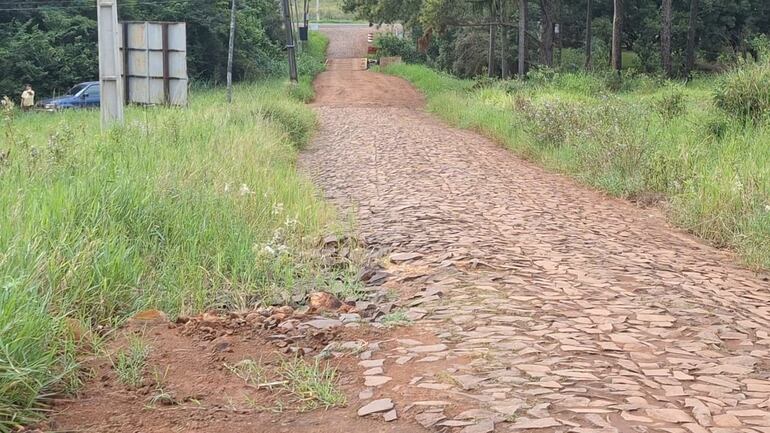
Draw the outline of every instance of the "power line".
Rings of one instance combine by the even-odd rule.
[[[92,8],[95,9],[94,5],[79,3],[76,4],[77,0],[32,0],[19,6],[12,3],[5,3],[0,2],[0,12],[13,11],[33,11],[49,9],[56,9],[67,10]],[[154,1],[144,0],[138,1],[127,1],[122,6],[151,6],[186,3],[190,4],[188,0],[156,0]]]

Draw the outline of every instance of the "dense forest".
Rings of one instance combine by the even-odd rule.
[[[31,83],[40,96],[64,91],[77,82],[98,79],[96,8],[94,0],[0,0],[0,95],[17,97],[25,83]],[[143,20],[183,21],[187,23],[189,75],[194,80],[217,84],[225,79],[230,15],[229,0],[121,0],[119,4],[119,20]],[[279,60],[281,53],[281,28],[278,4],[271,0],[241,0],[238,7],[234,75],[236,79],[254,79],[274,72],[283,67]]]
[[[770,2],[764,0],[411,0],[342,0],[344,9],[374,23],[401,21],[412,29],[413,43],[404,45],[400,54],[427,62],[438,69],[449,71],[461,76],[472,76],[490,72],[490,76],[510,75],[518,71],[545,66],[568,70],[583,69],[607,69],[612,66],[650,73],[665,73],[671,76],[689,76],[692,70],[718,70],[740,58],[757,55],[758,36],[770,32]],[[611,63],[613,40],[616,44],[617,60]],[[419,44],[420,52],[408,49]],[[495,54],[490,58],[488,54],[491,45]]]

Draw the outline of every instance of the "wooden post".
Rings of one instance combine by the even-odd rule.
[[[99,74],[101,98],[100,108],[102,129],[106,129],[114,124],[122,124],[124,120],[124,104],[121,60],[118,42],[120,28],[118,24],[117,0],[97,0],[98,41],[99,63]]]

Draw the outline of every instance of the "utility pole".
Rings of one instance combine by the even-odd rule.
[[[103,130],[114,124],[124,124],[124,108],[122,68],[119,46],[119,33],[117,0],[97,0],[98,42],[99,68],[99,74],[101,97],[100,109],[101,113],[101,125]]]
[[[282,9],[286,34],[286,46],[288,58],[290,80],[293,84],[297,82],[297,70],[294,38],[292,25],[290,5],[289,0],[282,0]]]
[[[232,0],[231,13],[230,27],[229,40],[228,57],[227,70],[227,99],[228,103],[232,103],[233,90],[232,89],[232,74],[234,51],[235,24],[236,12],[236,0]]]
[[[320,23],[320,0],[316,0],[316,23]]]

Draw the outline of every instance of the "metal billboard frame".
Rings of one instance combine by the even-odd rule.
[[[156,104],[186,106],[188,101],[188,82],[186,52],[186,22],[140,21],[122,21],[121,47],[124,76],[124,92],[125,103],[135,103],[149,105]]]

